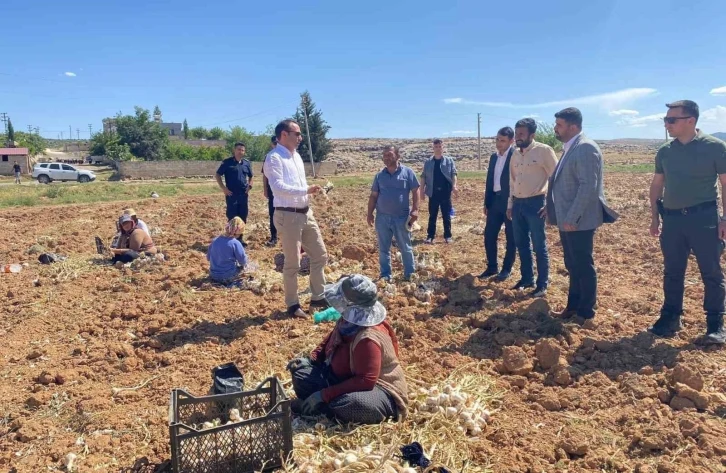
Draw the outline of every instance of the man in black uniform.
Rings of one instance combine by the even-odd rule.
[[[241,142],[237,142],[234,146],[234,155],[222,161],[222,162],[216,173],[215,178],[220,188],[226,196],[226,216],[228,221],[235,217],[240,217],[246,224],[248,213],[248,193],[252,186],[252,181],[253,175],[250,161],[244,158],[246,150],[245,144]],[[239,239],[243,246],[247,246],[241,234]],[[221,181],[224,175],[224,183]]]
[[[272,247],[277,244],[277,231],[274,222],[274,197],[268,180],[263,171],[263,192],[268,201],[269,224],[270,228],[270,239],[265,245]],[[271,136],[270,151],[277,146],[277,139],[275,135]],[[264,168],[264,161],[263,159],[263,170]]]

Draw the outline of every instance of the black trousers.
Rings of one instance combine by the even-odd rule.
[[[244,193],[242,194],[235,194],[226,197],[226,215],[228,221],[235,217],[239,217],[246,223],[248,215],[248,195]]]
[[[268,192],[269,197],[268,200],[268,207],[269,221],[271,240],[277,240],[277,230],[274,224],[274,200],[272,194]]]
[[[398,419],[398,409],[394,399],[385,391],[377,385],[371,391],[353,392],[339,396],[323,407],[322,411],[329,417],[333,417],[344,423],[352,422],[363,424],[375,424],[380,423],[387,419]],[[291,372],[293,387],[297,397],[303,400],[312,394],[330,386],[338,384],[342,382],[336,378],[329,367],[316,365],[302,368]]]
[[[496,202],[487,212],[484,234],[484,243],[487,261],[487,269],[497,270],[498,266],[498,238],[503,224],[505,228],[506,248],[502,269],[502,273],[510,273],[516,257],[516,245],[515,245],[512,221],[507,218],[506,213],[506,202],[502,205],[496,205]],[[495,195],[495,200],[503,198]]]
[[[569,284],[567,310],[576,310],[578,316],[585,318],[592,318],[595,314],[595,308],[597,296],[597,275],[593,257],[593,245],[595,230],[586,231],[560,232],[565,266],[569,274]]]
[[[427,233],[427,237],[432,240],[435,236],[436,230],[436,223],[438,216],[439,209],[441,210],[444,229],[444,238],[451,238],[451,209],[452,205],[451,200],[451,192],[439,191],[435,189],[429,201],[429,217]]]
[[[664,215],[660,240],[664,261],[664,277],[663,281],[664,301],[661,311],[661,316],[672,317],[679,317],[683,312],[684,283],[688,260],[691,249],[695,256],[704,286],[704,300],[703,307],[708,319],[723,316],[725,311],[726,287],[720,263],[721,244],[718,233],[718,210],[715,206],[683,215]]]

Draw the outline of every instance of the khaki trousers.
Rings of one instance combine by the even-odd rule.
[[[285,303],[288,308],[299,303],[297,278],[300,267],[300,245],[310,258],[310,278],[311,300],[317,300],[323,298],[325,280],[324,269],[327,262],[327,251],[318,226],[310,209],[307,214],[296,213],[287,211],[275,210],[274,215],[274,223],[278,233],[278,238],[281,242],[285,258],[283,272]]]

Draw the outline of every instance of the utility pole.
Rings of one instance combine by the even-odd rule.
[[[88,124],[89,134],[89,139],[92,138],[92,124]]]
[[[480,132],[481,118],[481,113],[477,113],[477,129],[478,145],[477,143],[478,149],[477,153],[478,161],[478,170],[481,170],[481,136]]]
[[[312,150],[311,141],[308,122],[307,107],[307,99],[305,98],[302,104],[303,112],[305,118],[306,134],[311,163],[312,174],[314,179],[316,177],[316,173],[314,163],[314,158]]]
[[[77,140],[80,141],[80,131],[77,127]]]
[[[0,119],[3,121],[4,125],[4,131],[7,136],[8,130],[7,125],[8,119],[7,114],[6,112],[2,112],[1,114],[0,112]]]
[[[72,128],[70,124],[69,127],[69,140],[72,140]]]
[[[60,139],[63,140],[63,131],[61,131],[60,134]]]

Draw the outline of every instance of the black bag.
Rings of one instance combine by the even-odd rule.
[[[212,369],[212,380],[213,378],[212,394],[224,394],[237,392],[241,392],[244,388],[244,379],[242,374],[233,362],[230,362],[216,367]]]
[[[44,253],[39,255],[38,259],[41,264],[49,265],[56,262],[65,261],[68,257],[52,253]]]

